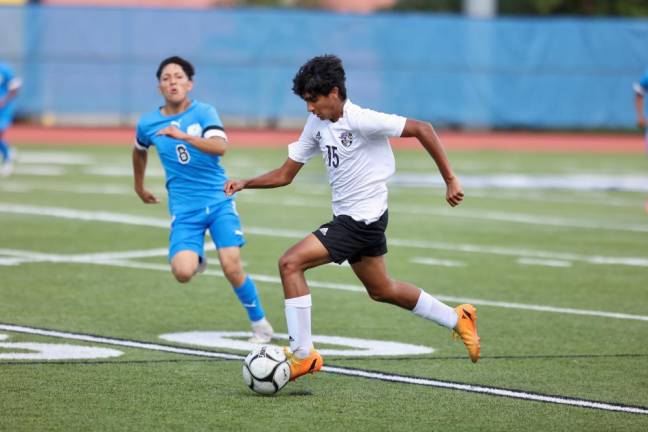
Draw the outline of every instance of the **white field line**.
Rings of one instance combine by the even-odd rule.
[[[506,222],[535,225],[585,229],[597,229],[639,232],[648,232],[648,225],[640,224],[619,224],[588,220],[572,220],[558,217],[542,216],[519,213],[500,212],[480,210],[470,211],[463,208],[451,209],[429,206],[406,205],[395,203],[389,206],[393,211],[406,214],[444,216],[456,218],[485,220],[499,222]],[[40,189],[83,194],[91,193],[116,194],[133,194],[129,187],[117,186],[81,186],[71,187],[41,186],[33,189]],[[254,200],[247,201],[241,200],[247,204],[279,205],[307,208],[329,208],[329,204],[318,201],[309,201],[299,197],[285,198],[279,200],[267,198],[255,195]],[[24,186],[10,185],[4,186],[0,185],[0,189],[9,192],[28,192]],[[163,192],[159,191],[155,192],[159,194]]]
[[[84,169],[85,174],[108,177],[126,177],[130,178],[133,174],[133,170],[131,166],[123,164],[117,165],[95,165],[89,166]],[[152,178],[164,178],[165,174],[162,167],[154,165],[155,166],[147,167],[146,176]]]
[[[17,157],[17,164],[35,164],[58,165],[89,165],[95,163],[95,159],[92,155],[88,154],[72,152],[53,152],[27,151],[21,150]]]
[[[507,302],[433,294],[437,298],[442,301],[461,303],[469,303],[479,306],[487,306],[521,310],[525,310],[563,314],[567,314],[642,321],[648,321],[648,316],[612,312],[548,306]],[[101,260],[91,255],[62,255],[34,253],[9,249],[0,249],[0,255],[21,258],[33,262],[82,263],[139,269],[162,271],[169,272],[169,266],[165,264],[147,263],[111,258]],[[365,288],[359,285],[319,281],[308,279],[309,287],[315,288],[332,289],[355,292],[366,292]],[[281,284],[281,279],[276,276],[251,273],[250,277],[259,282]],[[212,270],[206,270],[204,274],[209,276],[224,277],[222,271]],[[116,256],[123,255],[123,253],[115,253]],[[151,250],[157,252],[159,248]],[[144,255],[142,251],[136,251]],[[85,262],[84,257],[88,257]],[[65,259],[69,257],[73,259]]]
[[[588,173],[571,174],[567,175],[555,174],[535,174],[504,173],[500,174],[472,175],[461,175],[461,184],[468,189],[475,187],[486,187],[506,189],[530,189],[534,190],[541,189],[573,190],[578,191],[606,191],[610,190],[632,192],[648,192],[648,177],[644,173],[638,174],[609,174],[605,175]],[[411,173],[398,173],[392,177],[390,183],[398,185],[404,185],[412,187],[423,187],[444,186],[441,177],[437,175],[429,175],[409,172]]]
[[[436,380],[426,378],[405,376],[355,369],[349,369],[338,367],[331,367],[323,366],[324,371],[338,374],[392,382],[412,384],[470,392],[510,398],[557,404],[611,411],[616,411],[639,414],[648,414],[648,408],[635,406],[628,406],[605,402],[602,402],[535,393],[476,385]]]
[[[555,196],[555,192],[553,191],[547,193],[530,191],[519,192],[509,191],[504,191],[497,189],[471,189],[468,197],[472,197],[501,200],[524,201],[548,203],[588,205],[600,207],[617,207],[636,208],[641,205],[641,200],[633,199],[625,199],[616,197],[612,197],[605,193],[597,192],[588,194],[589,200],[579,196]]]
[[[489,197],[508,200],[582,204],[610,207],[622,207],[637,208],[637,200],[621,199],[604,195],[607,190],[615,191],[633,184],[638,184],[645,188],[646,178],[643,174],[632,175],[615,173],[608,173],[607,175],[583,173],[579,175],[562,176],[557,180],[555,175],[522,175],[518,174],[466,175],[467,186],[471,186],[467,197]],[[132,168],[123,164],[97,164],[94,156],[87,154],[56,152],[21,151],[18,157],[18,169],[24,174],[61,175],[65,172],[59,169],[49,170],[45,168],[57,165],[74,165],[85,166],[88,173],[104,176],[132,177]],[[422,173],[406,172],[398,172],[389,184],[394,191],[413,191],[423,188],[441,189],[443,185],[438,176],[429,176],[421,181]],[[90,185],[86,188],[76,187],[46,189],[72,193],[94,194],[98,193],[115,194],[119,193],[132,194],[132,188]],[[310,185],[296,184],[293,189],[296,193],[330,195],[330,190],[323,176],[312,176],[317,178]],[[602,198],[597,200],[574,197],[556,197],[554,192],[557,188],[567,191],[586,191],[592,196],[597,194]],[[233,158],[228,164],[235,167],[253,167],[247,159]],[[0,190],[18,192],[26,190],[23,185],[16,185],[10,188],[0,184]],[[160,167],[154,166],[150,174],[160,178],[163,174]],[[551,181],[550,189],[542,189],[548,177]],[[31,186],[30,190],[42,190],[45,186]],[[253,172],[268,171],[257,166]]]
[[[388,242],[389,246],[396,246],[423,249],[456,251],[461,252],[544,259],[553,259],[569,261],[576,261],[599,265],[618,265],[648,267],[648,257],[625,257],[593,256],[570,253],[489,246],[437,242],[390,238]],[[64,208],[46,207],[6,203],[0,202],[0,213],[24,214],[48,217],[55,217],[67,219],[116,223],[131,225],[165,228],[170,226],[169,220],[165,219],[131,215],[100,211],[87,211]],[[300,239],[306,236],[309,232],[281,229],[249,226],[244,228],[245,232],[249,234],[279,238],[287,238]]]
[[[26,165],[16,164],[14,171],[15,174],[25,175],[40,176],[51,176],[56,177],[63,176],[66,172],[66,168],[59,166],[52,166],[30,165]]]
[[[3,182],[0,186],[0,190],[8,192],[27,193],[37,191],[44,191],[63,192],[69,194],[84,194],[95,195],[99,194],[106,195],[129,195],[133,193],[133,189],[122,185],[83,185],[71,186],[51,184],[45,185],[31,185],[26,183],[10,182]],[[162,194],[163,190],[154,190],[155,193]]]
[[[465,265],[463,262],[452,260],[446,260],[433,258],[421,257],[414,257],[410,259],[410,262],[418,264],[434,266],[455,267],[461,267]]]
[[[520,258],[516,261],[522,265],[534,265],[538,266],[559,267],[571,267],[572,263],[568,261],[558,260],[539,259],[529,258]]]
[[[633,232],[648,232],[648,225],[640,224],[618,224],[587,220],[573,220],[555,217],[534,215],[518,213],[509,213],[480,210],[472,211],[460,208],[448,209],[438,207],[395,204],[391,204],[390,209],[395,213],[399,213],[428,216],[432,215],[455,218],[474,219],[482,221],[508,222],[544,226],[552,226],[568,228],[626,231]],[[330,205],[320,202],[309,201],[298,197],[278,199],[265,198],[255,195],[253,200],[246,201],[239,198],[242,203],[257,205],[276,205],[309,208],[330,208]]]
[[[6,331],[16,332],[50,337],[54,337],[87,342],[99,343],[127,347],[159,351],[176,354],[182,354],[231,360],[242,360],[244,357],[240,355],[221,353],[161,345],[152,343],[146,343],[126,340],[124,339],[115,339],[89,335],[41,329],[14,325],[0,324],[0,329]]]
[[[563,196],[556,196],[555,190],[526,190],[520,191],[483,187],[479,186],[466,191],[467,200],[473,197],[501,200],[524,201],[550,203],[588,205],[600,207],[619,207],[636,208],[642,204],[642,199],[626,199],[614,196],[604,191],[587,191],[587,197],[574,194]],[[310,184],[297,184],[291,187],[294,194],[310,199],[315,195],[330,197],[330,189],[328,185],[318,187]],[[420,197],[420,187],[413,187],[394,185],[390,185],[390,197]],[[440,183],[439,187],[428,188],[439,192],[439,199],[442,198],[442,188]],[[244,192],[246,195],[257,190],[251,189]]]
[[[476,393],[480,394],[532,401],[617,412],[640,414],[648,414],[648,408],[605,402],[582,399],[500,388],[437,380],[427,378],[398,375],[332,366],[324,366],[322,371],[347,376],[364,378],[404,384],[417,385]],[[191,348],[183,348],[151,343],[58,331],[6,324],[0,324],[0,330],[41,336],[52,337],[147,350],[229,360],[244,360],[242,355],[231,354],[199,350]]]

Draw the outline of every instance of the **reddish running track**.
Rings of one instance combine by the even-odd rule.
[[[470,132],[440,131],[439,134],[445,147],[450,150],[478,150],[485,149],[527,151],[584,152],[634,153],[643,153],[645,149],[643,135],[569,133],[529,132]],[[116,145],[131,146],[134,141],[134,129],[126,128],[96,128],[44,127],[17,125],[8,130],[7,139],[17,145],[30,143],[68,145]],[[245,147],[284,147],[299,137],[300,130],[242,129],[231,128],[226,131],[232,146]],[[392,147],[400,149],[421,149],[416,139],[392,138]]]

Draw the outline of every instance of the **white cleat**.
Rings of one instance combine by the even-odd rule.
[[[271,342],[272,338],[274,332],[272,327],[265,317],[260,320],[252,323],[252,331],[253,335],[248,340],[248,342],[258,344],[266,344]]]

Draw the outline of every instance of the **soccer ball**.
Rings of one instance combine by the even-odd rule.
[[[280,390],[288,383],[290,376],[290,368],[285,354],[281,348],[274,346],[265,345],[256,348],[246,356],[242,370],[243,379],[245,383],[251,390],[264,395],[271,395],[276,393]]]

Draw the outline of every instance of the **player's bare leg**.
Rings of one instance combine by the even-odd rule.
[[[286,350],[291,370],[291,381],[305,374],[319,371],[323,364],[323,359],[314,348],[312,340],[311,325],[311,302],[310,291],[306,282],[304,272],[308,269],[331,262],[328,251],[314,235],[310,234],[287,251],[279,260],[279,268],[285,296],[285,309],[288,331],[290,338],[290,350]]]
[[[224,274],[232,286],[236,286],[237,287],[242,285],[245,279],[245,274],[240,255],[240,248],[236,246],[234,247],[227,247],[218,249],[220,263]]]
[[[240,246],[218,248],[219,258],[222,270],[242,305],[246,310],[251,323],[253,335],[248,341],[254,343],[262,344],[270,342],[274,333],[271,325],[266,317],[259,298],[256,287],[253,281],[244,271],[240,253]]]
[[[411,284],[394,280],[388,275],[383,255],[378,257],[362,257],[362,260],[351,265],[354,272],[363,284],[371,298],[376,301],[389,303],[410,310],[414,309],[422,291],[417,287]]]
[[[304,274],[305,270],[332,262],[328,252],[324,246],[313,234],[310,234],[286,251],[279,260],[279,267],[285,298],[288,299],[310,294]]]
[[[181,283],[186,283],[190,281],[197,270],[199,266],[199,257],[196,252],[189,250],[183,250],[174,255],[171,262],[171,270],[177,281]]]
[[[468,351],[471,361],[476,362],[480,357],[480,341],[477,332],[476,322],[477,318],[476,309],[471,305],[461,305],[453,309],[434,298],[424,291],[411,284],[394,280],[388,275],[384,259],[381,255],[381,257],[363,257],[361,261],[351,265],[353,270],[365,287],[371,298],[377,301],[389,303],[411,311],[417,315],[450,329],[461,337]]]

